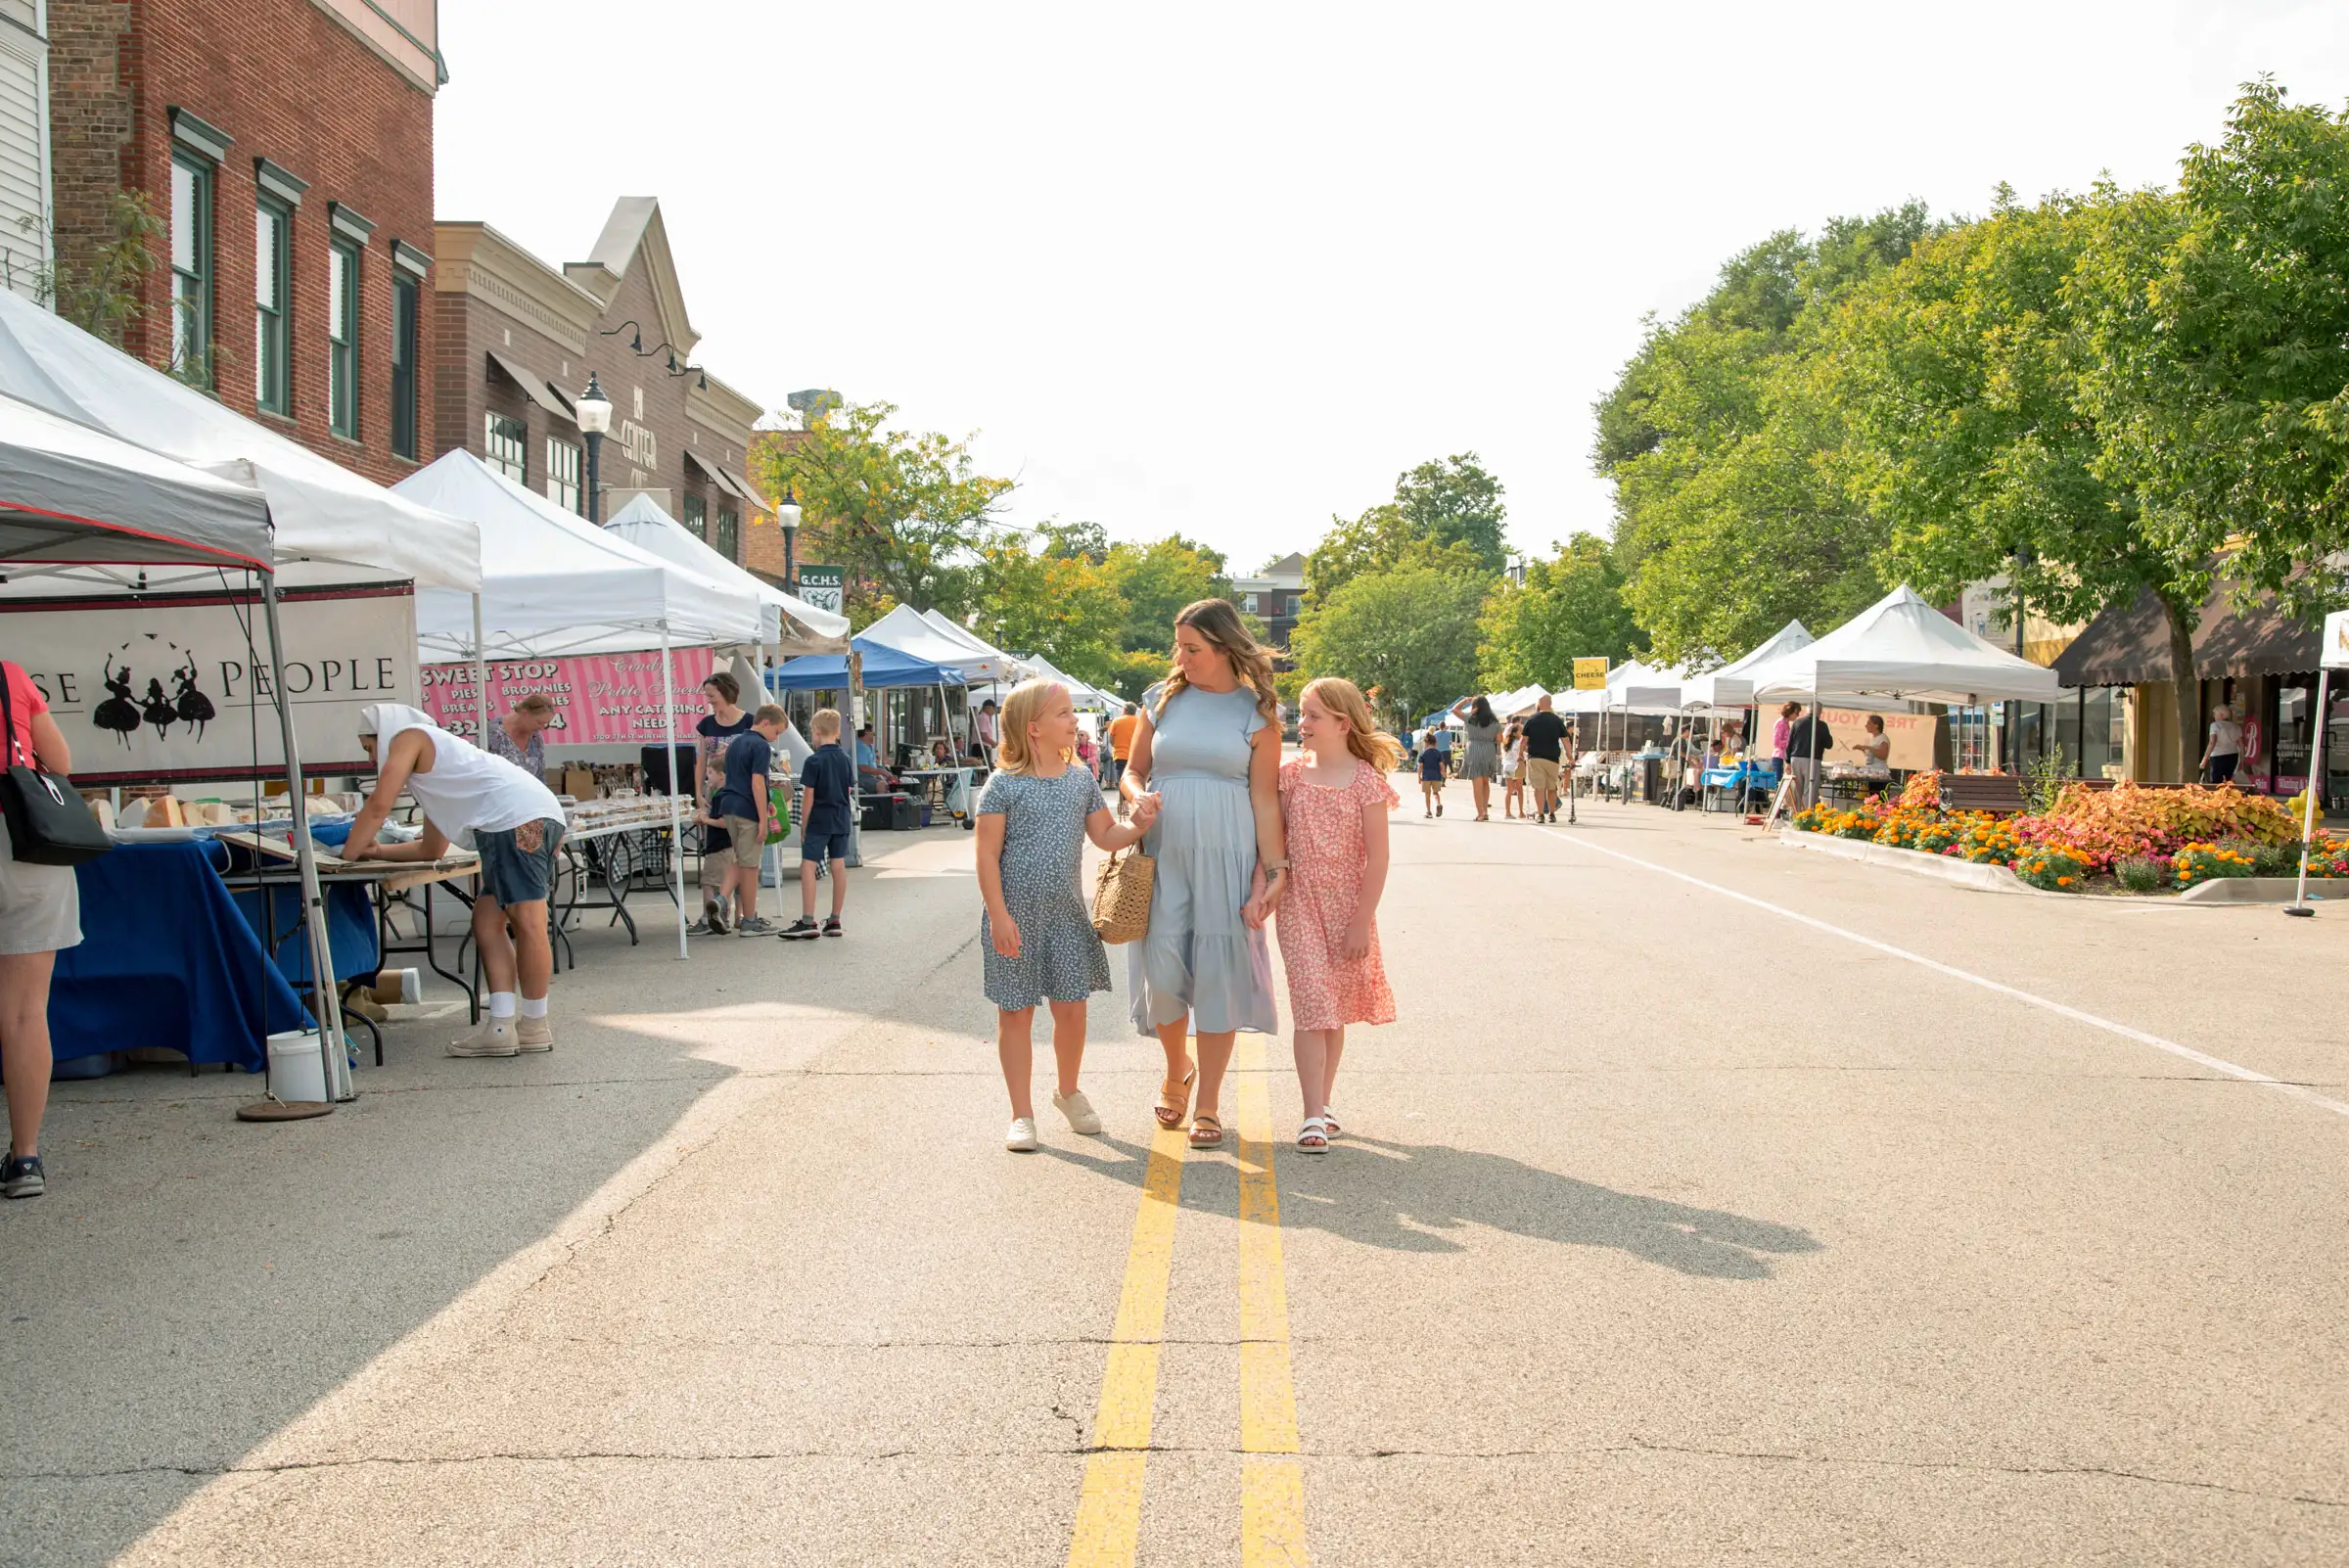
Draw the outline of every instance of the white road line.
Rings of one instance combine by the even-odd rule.
[[[2234,1079],[2272,1088],[2337,1115],[2349,1118],[2349,1104],[2149,1033],[2019,989],[1683,872],[1589,842],[1585,839],[1543,825],[1540,831],[1572,847],[1597,853],[1675,879],[1885,954],[1893,956],[2025,1004],[2171,1054]]]

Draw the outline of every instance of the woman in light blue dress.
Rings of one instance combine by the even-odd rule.
[[[1174,671],[1146,694],[1122,789],[1131,801],[1154,796],[1160,812],[1143,845],[1156,863],[1148,934],[1128,949],[1132,1016],[1140,1034],[1158,1036],[1168,1066],[1155,1115],[1163,1127],[1179,1128],[1190,1111],[1192,1147],[1212,1147],[1222,1141],[1219,1094],[1238,1030],[1274,1034],[1277,1029],[1265,926],[1289,881],[1277,783],[1281,741],[1270,660],[1251,638],[1228,600],[1195,602],[1176,616]],[[1186,1037],[1195,1033],[1200,1046],[1196,1065],[1186,1051]]]

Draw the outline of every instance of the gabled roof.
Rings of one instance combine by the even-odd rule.
[[[673,347],[682,363],[700,340],[688,317],[657,197],[622,197],[616,204],[586,261],[565,263],[563,273],[608,307],[622,281],[634,267],[643,267],[656,301],[660,337]]]

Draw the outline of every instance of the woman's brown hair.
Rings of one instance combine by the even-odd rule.
[[[703,685],[715,690],[728,705],[738,704],[740,693],[739,684],[731,673],[725,670],[715,670],[704,680]]]
[[[1236,677],[1256,694],[1258,712],[1268,721],[1277,722],[1279,702],[1269,656],[1254,641],[1229,600],[1206,599],[1188,605],[1174,617],[1174,626],[1188,626],[1229,659]],[[1154,725],[1163,715],[1168,702],[1190,684],[1179,667],[1175,667],[1162,685],[1159,702],[1152,715]]]
[[[528,714],[545,719],[551,719],[556,712],[555,704],[545,694],[533,692],[526,695],[515,704],[515,713]]]

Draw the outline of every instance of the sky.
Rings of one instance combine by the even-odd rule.
[[[1705,294],[1721,261],[1773,232],[1922,199],[1940,215],[1982,212],[2002,180],[2028,198],[2110,175],[2126,186],[2171,183],[2185,146],[2217,137],[2239,83],[2272,71],[2297,102],[2349,103],[2349,5],[2339,0],[1976,0],[1965,7],[1818,3],[1321,5],[802,4],[799,0],[440,0],[441,48],[451,75],[436,106],[438,212],[486,221],[553,263],[584,256],[618,196],[659,197],[705,366],[770,408],[802,387],[898,405],[902,427],[968,436],[983,470],[1016,479],[1010,521],[1094,520],[1118,539],[1184,532],[1251,571],[1391,494],[1396,475],[1429,457],[1474,450],[1506,486],[1512,545],[1539,556],[1575,531],[1609,531],[1611,491],[1589,469],[1591,410],[1637,346],[1646,314],[1672,315]]]

